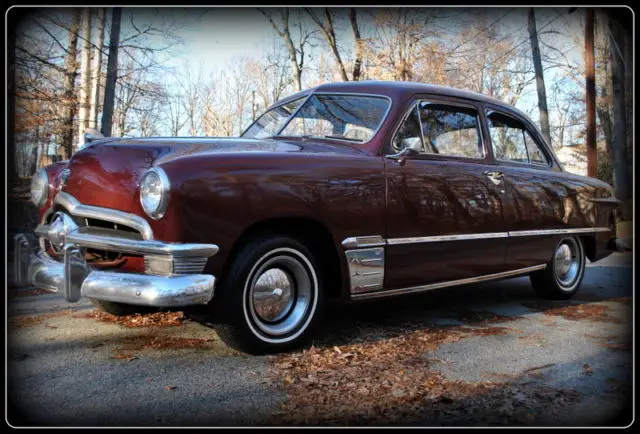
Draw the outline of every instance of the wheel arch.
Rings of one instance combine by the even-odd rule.
[[[245,229],[233,244],[231,250],[223,264],[220,278],[224,279],[242,247],[253,238],[269,234],[290,236],[300,241],[317,255],[322,264],[322,270],[327,297],[335,299],[343,297],[345,293],[346,283],[343,277],[347,275],[344,269],[345,265],[340,253],[342,253],[331,232],[323,223],[311,217],[299,216],[288,216],[265,219],[254,223]]]

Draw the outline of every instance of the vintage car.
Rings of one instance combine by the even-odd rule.
[[[107,138],[95,137],[69,160],[40,169],[33,177],[32,199],[39,208],[38,251],[30,251],[22,234],[17,241],[17,273],[23,281],[62,294],[70,303],[86,296],[107,312],[118,315],[154,308],[179,308],[192,305],[207,305],[220,337],[230,345],[250,353],[280,352],[304,341],[318,322],[327,299],[354,301],[413,293],[481,281],[527,275],[540,297],[566,299],[575,294],[582,282],[587,258],[595,262],[618,248],[613,214],[618,204],[608,183],[564,171],[549,145],[527,115],[497,100],[471,92],[418,83],[368,81],[325,84],[290,96],[274,104],[237,138]]]

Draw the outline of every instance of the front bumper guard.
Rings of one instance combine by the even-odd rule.
[[[137,240],[85,233],[75,230],[65,235],[64,258],[62,264],[41,251],[33,253],[24,235],[20,234],[14,238],[15,252],[15,264],[14,275],[18,284],[31,284],[37,287],[62,294],[68,302],[76,302],[82,297],[127,304],[160,307],[177,307],[202,304],[207,304],[213,297],[215,285],[215,277],[207,274],[193,274],[159,275],[97,270],[86,264],[82,248],[99,248],[126,253],[161,256],[169,258],[184,257],[208,258],[218,252],[218,246],[211,244],[189,244],[167,243],[154,240]],[[50,228],[48,225],[41,225],[35,230],[38,235],[48,236]]]

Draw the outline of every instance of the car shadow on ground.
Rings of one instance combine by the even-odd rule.
[[[501,324],[534,314],[543,313],[562,316],[567,319],[590,319],[617,322],[607,314],[608,307],[595,304],[610,301],[632,304],[631,268],[612,269],[614,273],[618,273],[614,289],[600,279],[589,278],[613,272],[611,267],[590,266],[581,290],[571,300],[557,301],[540,299],[534,291],[527,277],[447,288],[421,293],[375,299],[352,303],[330,302],[326,307],[323,320],[317,327],[312,343],[316,348],[357,343],[373,342],[398,336],[414,330],[433,328],[447,329],[462,326]],[[190,309],[184,312],[189,319],[211,328],[216,321],[206,309]]]

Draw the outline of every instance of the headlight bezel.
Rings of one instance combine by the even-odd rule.
[[[40,208],[45,204],[49,194],[49,179],[48,174],[45,168],[39,168],[36,172],[32,177],[30,188],[30,197],[32,202],[39,208]],[[36,182],[42,182],[41,193],[40,197],[36,200],[34,196],[34,187],[36,184]]]
[[[141,206],[146,215],[154,220],[158,220],[164,217],[168,207],[170,188],[170,182],[166,173],[162,168],[154,167],[145,172],[141,178],[139,186],[139,198]],[[150,208],[148,204],[145,204],[145,196],[143,192],[145,188],[145,183],[150,177],[155,175],[160,184],[160,197],[155,208]]]

